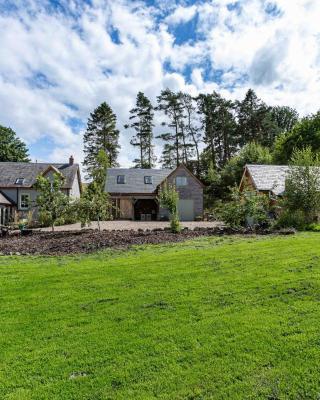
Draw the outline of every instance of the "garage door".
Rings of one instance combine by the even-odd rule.
[[[179,216],[181,221],[190,221],[194,220],[194,202],[195,201],[191,200],[180,199],[178,204],[178,208]]]

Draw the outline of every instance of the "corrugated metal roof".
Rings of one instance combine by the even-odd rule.
[[[44,163],[34,163],[12,162],[0,162],[0,187],[6,187],[10,186],[21,187],[29,187],[35,184],[37,177],[49,167],[52,166],[61,172],[65,178],[64,189],[71,188],[77,173],[79,167],[78,164],[68,165],[70,164]],[[24,178],[23,185],[16,184],[16,180],[19,178]]]
[[[289,169],[289,166],[269,165],[251,165],[249,163],[246,167],[250,174],[258,191],[272,191],[275,195],[279,195],[283,193],[285,189],[285,181],[287,173]]]
[[[173,170],[167,169],[142,169],[134,168],[130,169],[120,168],[108,168],[107,178],[106,191],[110,193],[142,193],[146,194],[155,192],[157,187]],[[124,175],[125,177],[125,184],[117,184],[117,176]],[[152,184],[144,184],[144,176],[152,176]]]

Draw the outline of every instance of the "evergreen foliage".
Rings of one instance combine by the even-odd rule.
[[[97,167],[97,157],[100,150],[104,151],[108,158],[110,167],[114,167],[118,166],[117,159],[120,146],[119,145],[119,132],[116,128],[116,116],[109,105],[104,101],[100,106],[95,109],[88,120],[87,129],[84,135],[84,152],[85,156],[83,164],[86,170],[88,178],[92,178],[93,170]]]
[[[27,148],[24,142],[19,139],[16,134],[11,128],[5,127],[0,125],[0,162],[30,162]]]
[[[154,114],[153,107],[149,99],[141,92],[139,92],[136,101],[136,107],[130,110],[130,124],[125,125],[125,129],[132,128],[137,132],[130,142],[130,144],[139,149],[139,158],[134,160],[134,168],[152,168],[155,164],[156,158],[154,154],[153,135],[153,129],[154,125],[153,122]]]

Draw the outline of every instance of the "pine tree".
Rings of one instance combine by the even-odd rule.
[[[222,167],[230,158],[234,153],[237,146],[236,127],[236,123],[234,115],[234,106],[233,102],[222,98],[218,93],[214,92],[211,94],[200,94],[197,100],[198,102],[198,107],[201,118],[202,128],[204,132],[204,142],[206,145],[205,151],[210,157],[209,161],[216,167]]]
[[[240,145],[242,146],[250,142],[255,142],[265,146],[272,146],[273,143],[276,136],[279,132],[276,121],[272,118],[272,108],[268,106],[260,99],[257,96],[253,90],[249,88],[243,100],[237,102],[237,115],[238,123],[237,132],[239,137]]]
[[[184,142],[184,124],[183,105],[181,101],[180,95],[173,92],[169,88],[161,92],[160,96],[157,97],[158,105],[156,109],[163,112],[168,118],[168,122],[161,125],[169,127],[171,130],[156,137],[161,138],[165,143],[162,157],[165,161],[162,166],[166,167],[172,165],[178,166],[180,163],[188,161],[188,156]]]
[[[160,162],[163,168],[172,169],[174,169],[176,166],[175,152],[175,148],[172,144],[166,143],[165,143],[163,147],[162,154],[160,160]]]
[[[10,128],[5,127],[0,125],[0,162],[28,162],[30,161],[28,157],[28,151],[26,146],[24,142],[23,142],[17,137],[15,132]]]
[[[130,117],[131,123],[125,125],[125,129],[132,128],[137,132],[130,142],[130,144],[139,149],[139,158],[134,160],[135,168],[152,168],[156,160],[154,155],[153,134],[153,117],[154,119],[153,107],[149,99],[141,92],[139,92],[136,101],[136,107],[130,110]]]
[[[103,150],[106,154],[108,158],[110,167],[114,167],[118,166],[117,160],[118,152],[120,147],[118,143],[119,139],[119,132],[116,128],[116,116],[109,105],[104,101],[100,106],[95,109],[88,120],[87,129],[84,135],[84,152],[85,156],[83,165],[84,164],[88,177],[91,177],[92,172],[97,166],[97,157],[100,150]]]
[[[198,175],[199,175],[199,159],[200,155],[199,150],[199,144],[201,137],[199,126],[197,126],[197,114],[195,105],[194,100],[191,95],[182,92],[178,92],[177,95],[182,108],[182,116],[180,125],[182,142],[182,151],[183,163],[190,169]],[[196,156],[196,160],[194,160],[194,156]]]

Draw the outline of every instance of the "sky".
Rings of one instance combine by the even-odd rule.
[[[296,108],[301,116],[316,112],[320,107],[320,0],[206,0],[136,0],[0,0],[0,124],[11,127],[29,147],[32,161],[66,162],[72,153],[78,163],[82,161],[83,135],[89,115],[101,102],[106,101],[117,114],[121,148],[119,160],[121,166],[129,167],[136,156],[135,151],[129,143],[132,132],[122,127],[128,121],[129,111],[134,105],[137,92],[142,91],[154,102],[162,89],[181,90],[194,95],[216,91],[229,99],[242,99],[249,88],[253,88],[261,99],[271,105],[287,105]],[[161,122],[158,115],[156,124]]]

